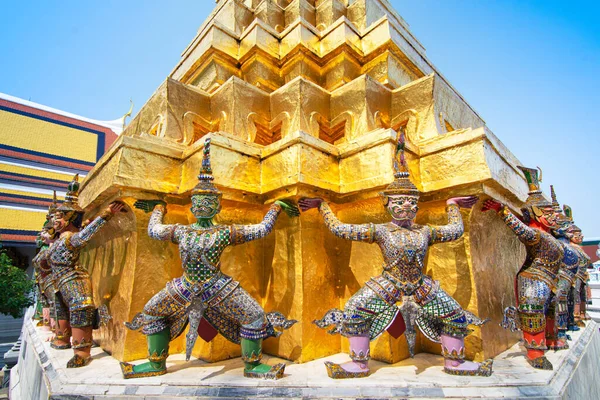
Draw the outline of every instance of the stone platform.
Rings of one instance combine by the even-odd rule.
[[[548,353],[548,358],[554,365],[554,371],[539,371],[532,368],[524,361],[524,348],[518,344],[496,357],[494,364],[494,374],[487,378],[450,376],[442,372],[442,357],[429,354],[419,354],[414,358],[391,365],[375,361],[371,362],[373,373],[369,378],[334,381],[327,377],[322,361],[342,362],[348,360],[348,355],[340,354],[303,364],[295,364],[273,357],[264,357],[268,364],[287,362],[286,376],[278,381],[265,381],[249,379],[242,376],[243,363],[239,358],[210,364],[197,360],[185,362],[182,354],[171,355],[168,360],[168,374],[158,377],[129,380],[122,379],[118,361],[99,348],[93,348],[93,362],[87,367],[79,369],[66,369],[65,365],[72,354],[71,350],[58,351],[51,348],[47,340],[51,334],[36,328],[29,317],[23,328],[23,342],[18,366],[13,368],[11,378],[11,399],[144,399],[241,398],[401,398],[570,399],[600,399],[600,336],[597,323],[590,321],[585,329],[572,333],[571,350]]]

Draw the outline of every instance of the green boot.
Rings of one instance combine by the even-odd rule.
[[[170,331],[168,327],[162,331],[155,334],[148,335],[147,339],[149,354],[148,358],[149,362],[143,363],[138,365],[122,362],[120,363],[124,379],[147,377],[162,375],[167,372],[166,364],[166,360],[168,356],[168,352],[170,339]]]
[[[245,363],[244,376],[250,378],[273,379],[279,379],[283,377],[285,368],[285,364],[281,363],[271,367],[271,366],[261,363],[262,355],[262,339],[251,340],[242,338],[241,341],[242,359]]]
[[[37,320],[39,321],[36,326],[42,326],[43,324],[43,306],[41,302],[39,301],[36,302],[35,312],[34,316],[32,318],[33,320]]]

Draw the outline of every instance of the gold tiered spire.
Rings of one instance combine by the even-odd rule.
[[[432,72],[432,68],[424,59],[424,49],[408,30],[405,22],[390,8],[388,1],[376,0],[359,0],[352,2],[336,0],[266,0],[254,1],[224,0],[219,2],[212,16],[183,55],[183,59],[172,75],[176,80],[198,86],[207,91],[214,91],[230,77],[236,76],[253,85],[258,84],[270,93],[299,75],[327,90],[333,90],[365,74],[394,89]],[[413,54],[401,54],[409,48]]]
[[[214,10],[185,51],[167,81],[146,106],[148,114],[129,126],[128,135],[147,133],[185,144],[192,144],[207,132],[226,132],[246,141],[267,145],[303,131],[333,145],[347,142],[369,134],[381,128],[407,127],[407,140],[414,143],[454,130],[483,127],[484,123],[434,68],[426,58],[424,48],[414,37],[403,20],[386,0],[219,0]],[[182,96],[187,97],[193,109],[153,109],[152,104],[166,104],[158,98],[167,98],[167,103],[172,105]],[[416,97],[420,100],[416,103],[408,100]]]

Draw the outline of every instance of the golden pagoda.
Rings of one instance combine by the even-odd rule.
[[[97,335],[102,347],[122,362],[146,357],[145,336],[127,330],[122,322],[130,320],[167,281],[182,274],[176,245],[152,240],[147,235],[148,214],[132,207],[136,199],[165,199],[169,204],[166,223],[192,223],[189,200],[201,162],[204,136],[211,135],[214,180],[225,195],[218,223],[257,223],[274,200],[321,196],[328,200],[344,223],[381,222],[390,220],[376,193],[393,181],[392,156],[398,129],[406,127],[408,160],[412,178],[422,193],[418,223],[445,224],[445,199],[458,195],[493,196],[517,210],[526,196],[527,184],[516,167],[518,161],[486,126],[484,121],[428,60],[424,49],[388,0],[219,0],[173,70],[83,182],[79,201],[91,217],[115,198],[127,202],[130,211],[110,220],[111,228],[95,236],[81,260],[93,276],[95,303],[108,305],[114,320]],[[343,351],[342,339],[317,328],[311,322],[332,307],[340,307],[370,277],[380,273],[383,260],[378,246],[343,241],[331,235],[314,209],[295,219],[280,217],[273,234],[265,239],[228,249],[223,256],[222,270],[236,279],[268,310],[278,310],[299,322],[278,339],[265,341],[265,352],[302,363]],[[500,219],[481,212],[480,205],[464,212],[465,238],[430,248],[426,271],[466,309],[493,320],[467,337],[468,356],[477,360],[493,357],[518,341],[519,336],[499,328],[504,307],[514,303],[514,276],[526,252]],[[405,339],[384,334],[371,346],[373,358],[395,363],[409,356]],[[193,355],[212,362],[240,355],[238,347],[217,336],[211,343],[197,342]],[[419,339],[415,350],[440,354],[439,345]],[[183,336],[172,343],[171,353],[184,349]]]

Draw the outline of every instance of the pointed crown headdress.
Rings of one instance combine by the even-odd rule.
[[[557,223],[563,230],[571,227],[575,227],[574,222],[572,216],[572,210],[570,206],[564,204],[562,209],[557,199],[557,196],[553,185],[550,185],[551,191],[552,207],[553,205],[554,210],[557,214]]]
[[[196,185],[192,191],[192,195],[197,195],[201,194],[210,195],[222,196],[222,194],[213,183],[214,178],[212,172],[210,157],[210,147],[211,139],[207,138],[204,143],[203,156],[202,164],[198,178],[199,181]]]
[[[49,229],[53,228],[53,217],[57,210],[58,210],[58,206],[57,199],[56,191],[54,191],[53,196],[53,201],[50,205],[46,217],[46,221],[43,227],[43,229],[49,230]]]
[[[57,195],[55,189],[53,192],[53,200],[48,209],[48,214],[47,212],[46,218],[47,220],[51,219],[58,209]]]
[[[542,171],[539,167],[536,169],[518,166],[518,168],[523,172],[528,183],[529,188],[528,197],[525,203],[525,207],[540,207],[538,208],[553,206],[552,202],[546,199],[542,192],[540,188],[540,183],[542,180]],[[539,171],[539,177],[538,174],[538,169]]]
[[[577,231],[581,232],[581,228],[580,228],[574,223],[573,216],[572,208],[568,205],[564,205],[563,208],[563,212],[567,221],[569,221],[571,230],[573,231]]]
[[[398,133],[397,145],[393,163],[395,180],[383,191],[379,195],[386,197],[392,195],[402,195],[419,197],[420,193],[416,186],[412,183],[405,156],[406,139],[405,138],[405,127],[401,127]]]
[[[572,208],[569,206],[565,204],[564,206],[563,204],[563,216],[559,221],[559,223],[562,223],[565,227],[570,229],[572,231],[577,231],[581,232],[581,228],[578,227],[574,222]]]
[[[550,184],[552,205],[554,209],[557,213],[561,213],[563,211],[562,210],[559,203],[557,199],[556,193],[553,185],[551,185]]]
[[[54,224],[53,217],[56,212],[58,208],[57,200],[56,191],[54,191],[53,196],[53,201],[50,205],[48,210],[48,214],[46,216],[46,220],[42,228],[41,232],[48,232],[53,239],[56,234],[54,230]],[[41,234],[36,239],[36,243],[38,247],[42,247],[43,243],[41,239]]]
[[[67,212],[84,213],[84,210],[79,206],[78,202],[78,198],[80,186],[79,179],[79,174],[76,174],[73,179],[69,184],[67,188],[67,192],[65,198],[65,200],[57,210],[60,211]]]

